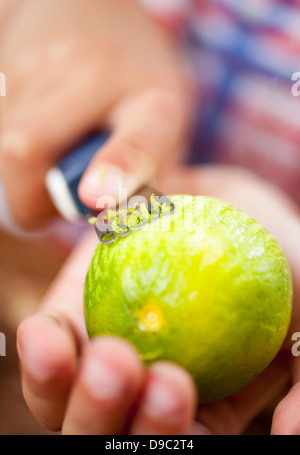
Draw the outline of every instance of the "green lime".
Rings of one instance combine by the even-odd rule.
[[[208,197],[176,195],[169,197],[175,205],[175,213],[160,217],[156,223],[147,223],[139,230],[134,230],[127,237],[119,237],[111,244],[99,244],[88,271],[85,290],[85,310],[87,330],[90,337],[105,334],[115,335],[126,338],[137,348],[146,363],[158,360],[168,360],[181,365],[189,371],[197,384],[199,399],[201,403],[217,400],[230,395],[243,387],[263,371],[279,351],[288,330],[292,301],[292,283],[288,264],[279,246],[266,230],[246,214],[222,201]]]

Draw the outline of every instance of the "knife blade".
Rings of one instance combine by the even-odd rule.
[[[148,222],[152,223],[158,220],[160,216],[164,216],[173,213],[175,207],[171,200],[165,195],[153,187],[146,185],[138,189],[134,195],[130,195],[130,199],[118,204],[113,208],[116,213],[116,217],[108,220],[108,212],[113,209],[107,206],[104,210],[100,211],[93,210],[82,203],[78,196],[78,187],[82,176],[96,152],[103,146],[110,136],[108,132],[102,131],[93,134],[88,137],[71,150],[53,167],[47,172],[45,182],[50,198],[61,216],[73,223],[81,222],[85,218],[94,224],[96,232],[100,242],[107,244],[114,242],[117,237],[123,237],[128,235],[133,231],[141,228]],[[136,216],[136,223],[125,229],[125,217]],[[149,215],[148,217],[142,216],[140,210],[142,203],[146,207]],[[117,221],[119,229],[114,229]],[[123,224],[124,229],[120,229],[120,223]]]

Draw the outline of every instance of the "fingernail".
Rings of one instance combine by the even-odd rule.
[[[124,384],[119,373],[112,368],[109,364],[91,357],[86,362],[83,372],[82,381],[89,392],[96,400],[106,401],[118,399],[124,395]]]
[[[80,186],[80,194],[84,200],[88,200],[95,203],[100,196],[110,196],[118,198],[119,189],[123,187],[124,181],[121,171],[111,166],[102,166],[96,170],[92,171],[85,177],[84,177]]]
[[[166,417],[169,419],[176,420],[182,415],[183,408],[180,400],[167,384],[162,381],[158,379],[154,379],[150,384],[143,401],[143,412],[147,415],[153,418],[157,418]]]

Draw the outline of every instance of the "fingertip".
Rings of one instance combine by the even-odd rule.
[[[148,370],[147,375],[146,384],[141,398],[141,402],[133,423],[131,430],[132,434],[186,434],[191,427],[195,411],[196,397],[195,387],[192,379],[188,373],[179,366],[166,362],[158,362],[151,365]]]
[[[97,337],[92,340],[89,348],[89,355],[94,356],[109,365],[122,375],[127,377],[128,381],[135,387],[139,386],[141,382],[143,373],[143,367],[140,355],[131,343],[122,338],[107,335],[105,336]]]
[[[196,387],[192,378],[188,372],[180,366],[170,362],[162,361],[161,362],[157,362],[150,366],[149,371],[150,377],[155,380],[158,380],[166,386],[176,398],[178,407],[181,408],[181,412],[177,411],[182,414],[186,413],[187,416],[192,416],[197,399]],[[174,413],[175,418],[176,413]]]
[[[17,330],[17,348],[21,362],[22,370],[26,372],[30,378],[39,383],[46,383],[58,376],[62,377],[71,376],[75,367],[76,351],[76,347],[72,337],[59,324],[52,316],[44,315],[34,315],[21,322]]]
[[[82,360],[78,376],[73,388],[63,427],[63,434],[119,434],[125,431],[130,414],[141,389],[143,374],[142,364],[138,355],[134,348],[126,341],[118,338],[107,336],[95,337],[85,348],[82,355]],[[79,414],[78,409],[82,410]]]
[[[299,414],[300,396],[300,383],[298,383],[293,386],[285,397],[281,401],[277,406],[274,412],[271,429],[271,435],[300,435],[300,418]]]
[[[85,172],[80,182],[78,189],[78,195],[82,202],[88,206],[93,208],[104,209],[107,205],[114,208],[119,200],[120,193],[121,189],[125,187],[124,172],[119,168],[101,160],[101,152],[96,156],[93,163]]]
[[[174,380],[174,384],[176,381],[176,385],[179,389],[183,387],[188,391],[191,398],[196,399],[196,389],[194,381],[191,376],[184,368],[177,364],[171,362],[165,361],[159,361],[152,364],[149,369],[150,371],[163,377],[167,379],[172,377]]]
[[[163,89],[148,90],[129,100],[124,100],[117,106],[112,115],[113,132],[103,147],[97,152],[81,180],[78,192],[80,199],[88,206],[94,208],[102,208],[98,203],[99,199],[108,196],[114,197],[115,201],[120,202],[119,193],[121,188],[126,188],[129,196],[133,194],[140,186],[153,180],[162,165],[171,154],[178,151],[181,147],[184,125],[183,103],[180,96],[172,91]]]
[[[53,431],[57,431],[61,428],[68,399],[69,392],[73,379],[76,367],[76,346],[69,332],[64,328],[51,316],[38,314],[30,317],[23,321],[19,326],[17,332],[17,347],[20,360],[22,376],[22,387],[25,400],[32,413],[44,426]]]

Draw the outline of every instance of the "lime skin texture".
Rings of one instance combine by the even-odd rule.
[[[177,363],[190,372],[197,386],[199,403],[211,402],[227,397],[242,388],[262,372],[277,354],[286,336],[290,320],[292,304],[292,281],[288,264],[278,244],[264,228],[245,213],[220,200],[203,196],[175,195],[170,197],[176,208],[172,215],[161,217],[158,221],[117,240],[110,245],[98,244],[87,275],[85,289],[85,313],[87,330],[90,337],[102,335],[115,335],[127,339],[136,347],[146,364],[159,360],[165,360]]]

